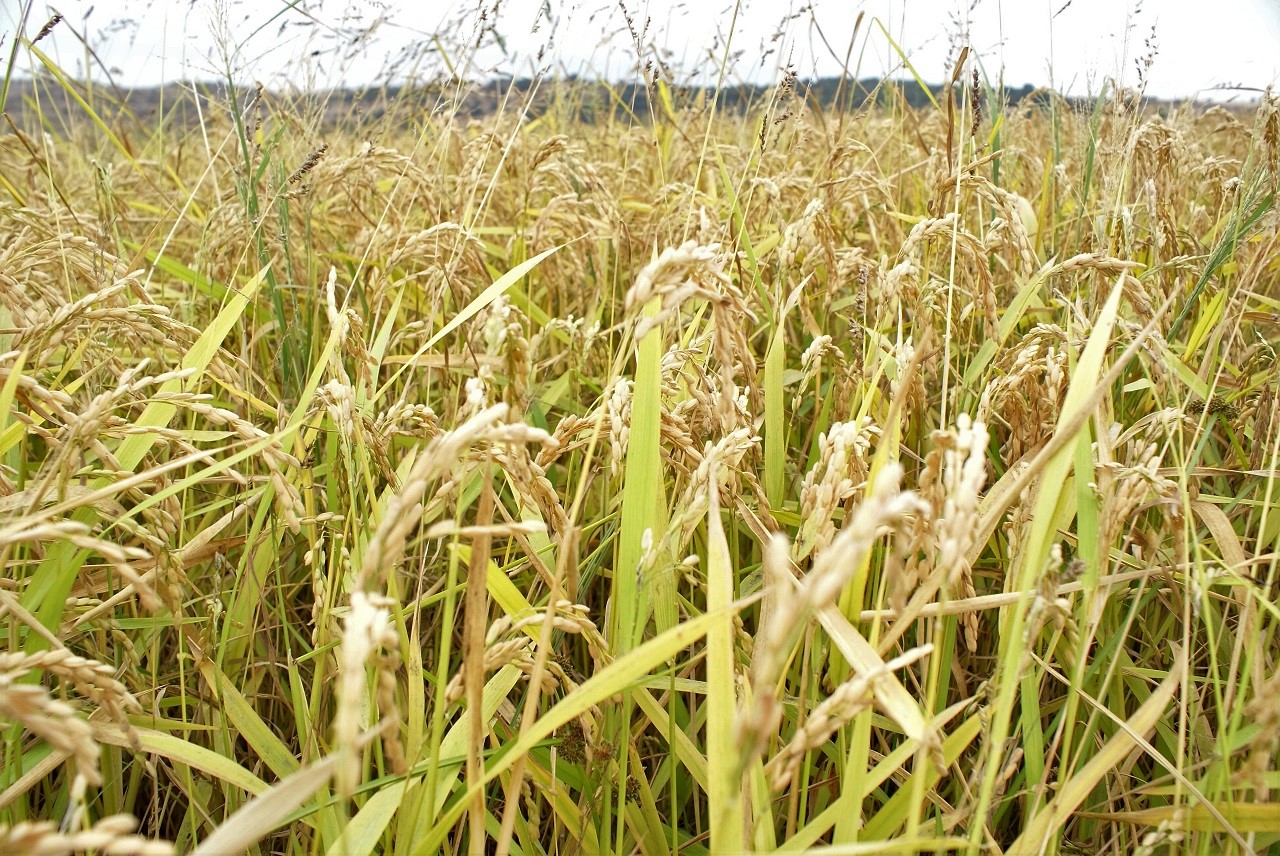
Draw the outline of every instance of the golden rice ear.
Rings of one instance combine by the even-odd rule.
[[[11,853],[73,853],[89,850],[126,856],[172,856],[175,848],[171,844],[132,834],[138,826],[138,819],[129,814],[117,814],[99,819],[84,831],[72,832],[61,830],[51,822],[21,822],[11,826],[0,824],[0,848]]]

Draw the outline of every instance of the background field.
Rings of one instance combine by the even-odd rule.
[[[1087,103],[1044,95],[1015,104],[960,53],[950,87],[882,90],[818,97],[792,76],[728,109],[710,91],[677,87],[659,70],[628,90],[548,78],[488,89],[483,116],[465,106],[480,88],[465,81],[360,99],[346,112],[323,99],[234,85],[139,117],[108,88],[75,83],[39,49],[36,23],[10,47],[41,71],[34,84],[5,75],[7,123],[0,136],[0,703],[0,853],[261,853],[703,854],[759,851],[1157,854],[1280,853],[1280,650],[1277,378],[1280,106],[1270,92],[1249,108],[1153,105],[1111,85]]]

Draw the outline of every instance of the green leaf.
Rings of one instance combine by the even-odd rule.
[[[53,629],[60,623],[67,596],[88,554],[65,541],[58,541],[50,548],[22,595],[22,605],[36,616],[44,626]],[[194,369],[196,374],[185,380],[171,380],[161,387],[160,392],[172,393],[182,391],[183,387],[192,388],[217,353],[223,340],[237,322],[263,282],[267,270],[265,266],[258,274],[236,292],[188,351],[182,362],[183,369]],[[147,430],[167,427],[177,408],[172,403],[152,400],[134,423],[134,431],[117,448],[115,456],[122,470],[133,470],[139,465],[156,441],[156,432]],[[72,519],[89,526],[96,517],[95,510],[86,507],[79,510]],[[27,653],[43,650],[48,644],[36,634],[27,638]],[[110,476],[94,480],[93,488],[105,487],[113,480]]]
[[[290,813],[328,782],[341,756],[334,755],[300,769],[265,792],[255,797],[222,822],[213,833],[192,852],[192,856],[223,856],[244,851],[288,821]]]
[[[710,774],[710,847],[712,854],[737,853],[745,848],[740,762],[734,725],[736,717],[736,697],[734,655],[735,628],[731,609],[734,585],[729,550],[720,516],[719,490],[713,466],[709,487],[710,505],[707,519],[708,555],[708,613],[721,616],[721,620],[707,631],[708,714],[706,724],[707,758]]]
[[[545,259],[566,245],[562,244],[551,248],[523,262],[504,274],[484,290],[437,332],[423,347],[423,352],[431,348],[447,335],[485,308],[524,277]]]
[[[1045,807],[1026,824],[1021,835],[1005,852],[1007,856],[1034,856],[1043,852],[1050,840],[1065,824],[1107,773],[1115,770],[1164,714],[1169,703],[1183,679],[1186,666],[1186,655],[1180,648],[1168,675],[1121,729],[1100,748],[1091,752],[1089,761],[1070,779],[1059,788]]]
[[[647,531],[656,542],[664,513],[663,476],[660,443],[661,393],[661,363],[664,347],[661,325],[654,325],[637,344],[637,363],[631,410],[630,435],[624,466],[621,527],[612,591],[613,626],[609,635],[615,654],[625,654],[640,640],[649,614],[648,604],[642,603],[636,572],[643,554],[642,542]],[[656,317],[660,303],[655,300],[644,308],[644,318]]]
[[[709,612],[686,621],[648,641],[612,662],[555,705],[519,736],[518,740],[499,758],[486,765],[483,780],[457,800],[440,816],[428,835],[422,839],[413,854],[434,853],[441,847],[471,801],[487,782],[509,769],[516,759],[526,754],[560,727],[583,714],[592,707],[635,686],[649,672],[689,647],[725,618],[722,613]]]

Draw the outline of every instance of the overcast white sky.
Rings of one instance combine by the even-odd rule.
[[[1052,85],[1071,94],[1095,93],[1108,76],[1134,87],[1143,58],[1154,57],[1148,73],[1148,95],[1211,97],[1215,87],[1238,85],[1260,89],[1280,81],[1280,0],[1146,0],[811,0],[741,0],[732,34],[733,80],[774,81],[788,60],[802,77],[838,74],[860,12],[866,12],[853,44],[850,66],[859,76],[904,72],[892,38],[926,80],[941,81],[964,33],[991,80],[1003,69],[1006,85]],[[0,0],[0,49],[7,57],[22,10],[30,5],[24,32],[32,38],[55,9],[67,20],[39,45],[71,71],[83,71],[87,61],[77,33],[85,37],[120,85],[146,85],[169,79],[216,79],[224,67],[215,45],[232,44],[237,78],[327,86],[375,83],[398,58],[428,76],[459,57],[459,44],[476,44],[478,8],[493,8],[495,0],[297,0]],[[636,66],[637,50],[621,7],[626,6],[646,52],[657,50],[686,72],[717,69],[734,16],[735,0],[505,0],[482,21],[496,24],[469,70],[528,74],[539,68],[626,79]]]

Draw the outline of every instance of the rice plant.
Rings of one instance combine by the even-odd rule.
[[[0,698],[0,853],[508,854],[935,853],[1280,853],[1280,656],[1277,371],[1280,103],[1270,92],[1247,109],[1152,105],[1114,86],[1086,105],[1048,93],[1014,104],[963,58],[937,107],[910,108],[893,86],[866,100],[821,103],[793,77],[740,110],[654,70],[645,111],[603,85],[547,77],[509,87],[484,116],[463,109],[478,83],[382,93],[374,108],[333,117],[333,102],[224,82],[147,119],[66,73],[40,50],[40,22],[26,21],[8,49],[40,72],[29,84],[4,76],[9,127],[0,138]]]

